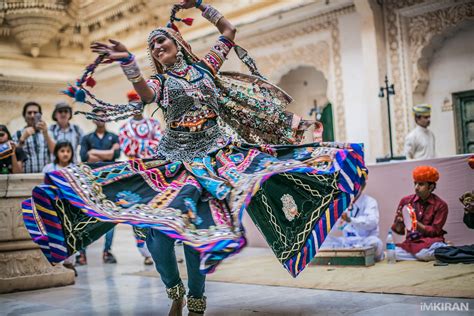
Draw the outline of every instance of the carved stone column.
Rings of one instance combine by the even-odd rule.
[[[61,265],[53,266],[49,263],[42,253],[40,249],[31,239],[23,223],[21,212],[21,201],[31,195],[32,188],[43,180],[43,175],[37,174],[18,174],[16,175],[0,175],[0,293],[5,293],[23,290],[29,290],[61,286],[74,284],[75,280],[73,271],[65,268]]]

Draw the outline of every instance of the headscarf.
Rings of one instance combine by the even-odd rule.
[[[153,48],[153,43],[157,36],[163,35],[173,40],[178,47],[184,55],[185,60],[189,63],[195,63],[200,59],[192,52],[191,47],[183,38],[180,33],[171,28],[165,27],[161,27],[154,30],[149,34],[147,42],[148,44],[148,53],[152,66],[155,71],[155,73],[160,74],[164,73],[163,65],[162,65],[154,58],[152,54]]]

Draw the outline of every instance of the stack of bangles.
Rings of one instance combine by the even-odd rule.
[[[216,25],[223,16],[218,10],[209,5],[206,5],[206,7],[202,13],[202,16],[211,22],[212,24]],[[199,1],[199,0],[196,3],[196,7],[198,7],[201,5],[202,1],[203,0]],[[199,6],[198,4],[199,2]]]
[[[135,56],[133,54],[129,53],[128,57],[119,60],[121,67],[128,80],[132,83],[137,83],[143,80],[144,80],[142,76],[139,68],[138,65],[135,60]]]

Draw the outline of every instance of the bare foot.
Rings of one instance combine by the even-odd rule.
[[[182,310],[186,303],[184,299],[182,297],[181,299],[175,300],[173,300],[168,316],[182,316]]]

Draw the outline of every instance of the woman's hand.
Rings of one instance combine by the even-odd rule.
[[[194,0],[181,0],[179,4],[182,9],[187,9],[194,8],[196,4],[196,1]]]
[[[121,43],[115,40],[109,39],[110,45],[104,43],[96,42],[92,43],[90,47],[92,52],[96,53],[100,55],[105,55],[107,59],[115,61],[116,60],[127,58],[129,56],[129,52],[127,48]]]

